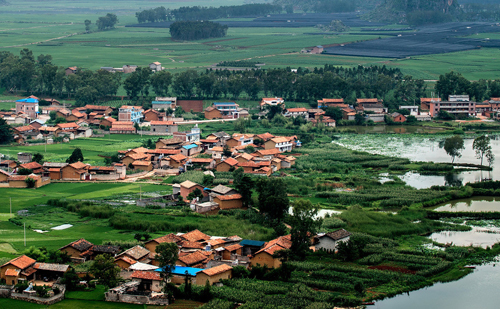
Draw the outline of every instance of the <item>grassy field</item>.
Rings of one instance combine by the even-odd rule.
[[[46,145],[28,146],[0,147],[0,154],[16,158],[18,152],[24,152],[39,153],[43,154],[45,161],[56,162],[64,162],[70,156],[73,151],[77,147],[81,149],[84,157],[84,162],[96,165],[104,164],[104,159],[98,155],[110,155],[115,153],[119,150],[125,150],[140,147],[143,141],[151,137],[142,137],[139,135],[107,135],[102,138],[84,138],[72,140],[68,143]],[[158,137],[151,138],[156,140]]]
[[[229,61],[249,59],[265,63],[263,68],[284,67],[305,67],[312,68],[330,64],[342,66],[373,65],[383,65],[400,68],[404,74],[409,74],[416,78],[435,80],[441,74],[454,70],[460,72],[468,79],[494,79],[500,67],[500,60],[496,56],[498,50],[488,48],[470,51],[413,57],[404,59],[393,59],[301,54],[301,49],[319,45],[329,45],[376,39],[384,35],[366,33],[359,36],[360,29],[354,28],[346,34],[312,35],[306,34],[321,31],[315,28],[230,28],[225,38],[210,39],[191,42],[175,42],[170,39],[169,29],[153,28],[126,28],[125,25],[136,23],[135,12],[146,8],[155,7],[162,4],[155,1],[115,1],[109,0],[66,3],[54,0],[39,2],[22,0],[1,8],[6,12],[0,25],[0,49],[18,54],[22,48],[31,48],[35,54],[49,54],[53,56],[55,64],[66,67],[71,66],[94,69],[104,66],[120,67],[126,64],[147,65],[154,61],[160,61],[164,67],[173,72],[178,72],[187,68],[203,69],[223,60]],[[117,14],[120,22],[114,30],[100,32],[84,33],[83,20],[88,19],[93,21],[108,12]],[[187,4],[183,2],[163,4],[168,8],[175,8],[185,5],[208,5],[202,1],[192,1]],[[237,0],[219,0],[209,5],[238,5],[244,2]],[[495,39],[499,35],[486,33],[476,37]]]

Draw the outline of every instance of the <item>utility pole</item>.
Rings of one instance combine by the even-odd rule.
[[[12,216],[12,199],[10,196],[10,216]]]
[[[25,227],[26,223],[24,221],[24,245],[26,248],[26,225]]]

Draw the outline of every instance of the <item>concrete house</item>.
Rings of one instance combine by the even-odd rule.
[[[277,149],[281,152],[287,152],[292,150],[293,148],[293,144],[291,138],[287,137],[276,137],[264,143],[265,148],[266,150],[273,149]]]
[[[140,106],[127,106],[125,105],[119,108],[118,120],[121,121],[127,122],[140,123],[143,117],[143,113],[144,111],[142,107]]]
[[[151,271],[134,271],[130,277],[134,281],[140,281],[141,290],[145,291],[160,292],[162,291],[163,284],[162,279],[159,272]]]
[[[318,234],[315,238],[315,248],[318,250],[323,250],[332,251],[336,250],[339,243],[349,241],[351,233],[342,228],[338,230],[333,232],[325,233]]]
[[[28,115],[30,119],[34,119],[37,118],[37,114],[39,113],[39,102],[38,98],[29,97],[27,98],[18,100],[15,102],[16,106],[16,114],[22,112]]]
[[[287,108],[284,115],[286,117],[297,117],[301,116],[305,118],[306,120],[309,118],[309,114],[307,109],[305,108]]]
[[[150,63],[149,66],[150,69],[156,72],[158,72],[162,70],[162,67],[160,62],[152,62],[154,63]]]
[[[267,106],[272,106],[283,105],[284,108],[284,103],[285,105],[283,98],[280,98],[276,97],[274,98],[262,98],[261,102],[260,103],[260,108],[263,109]]]
[[[218,266],[207,269],[201,271],[196,274],[196,285],[205,285],[208,280],[211,286],[219,282],[223,279],[232,279],[232,267],[224,264]]]
[[[152,132],[163,133],[173,133],[178,131],[178,125],[176,124],[172,121],[151,121],[151,130]]]
[[[152,101],[152,109],[158,111],[162,109],[166,111],[169,107],[173,110],[175,110],[177,106],[177,97],[156,97],[154,101]]]

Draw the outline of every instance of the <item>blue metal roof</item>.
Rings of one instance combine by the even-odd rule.
[[[204,270],[204,269],[188,267],[175,266],[172,270],[172,274],[179,275],[185,275],[187,270],[189,276],[196,276],[196,272],[197,273]],[[154,271],[161,272],[162,270],[162,268],[159,268]]]
[[[248,240],[244,239],[239,243],[241,246],[245,246],[245,245],[249,246],[253,246],[260,247],[264,245],[265,243],[264,241]]]
[[[190,149],[192,149],[198,146],[195,144],[191,144],[189,145],[182,146],[183,148],[188,150]]]
[[[236,105],[236,103],[232,102],[215,102],[217,103],[214,103],[212,104],[217,106],[220,105]]]
[[[33,98],[24,98],[26,99],[21,99],[16,101],[16,102],[31,103],[38,103],[38,100]]]
[[[152,101],[152,104],[171,104],[174,102],[172,101]]]

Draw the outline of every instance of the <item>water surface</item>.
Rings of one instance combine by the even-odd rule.
[[[500,212],[500,197],[494,197],[484,196],[486,197],[475,196],[475,197],[464,199],[455,200],[451,202],[437,206],[432,210],[438,211],[461,212]]]

